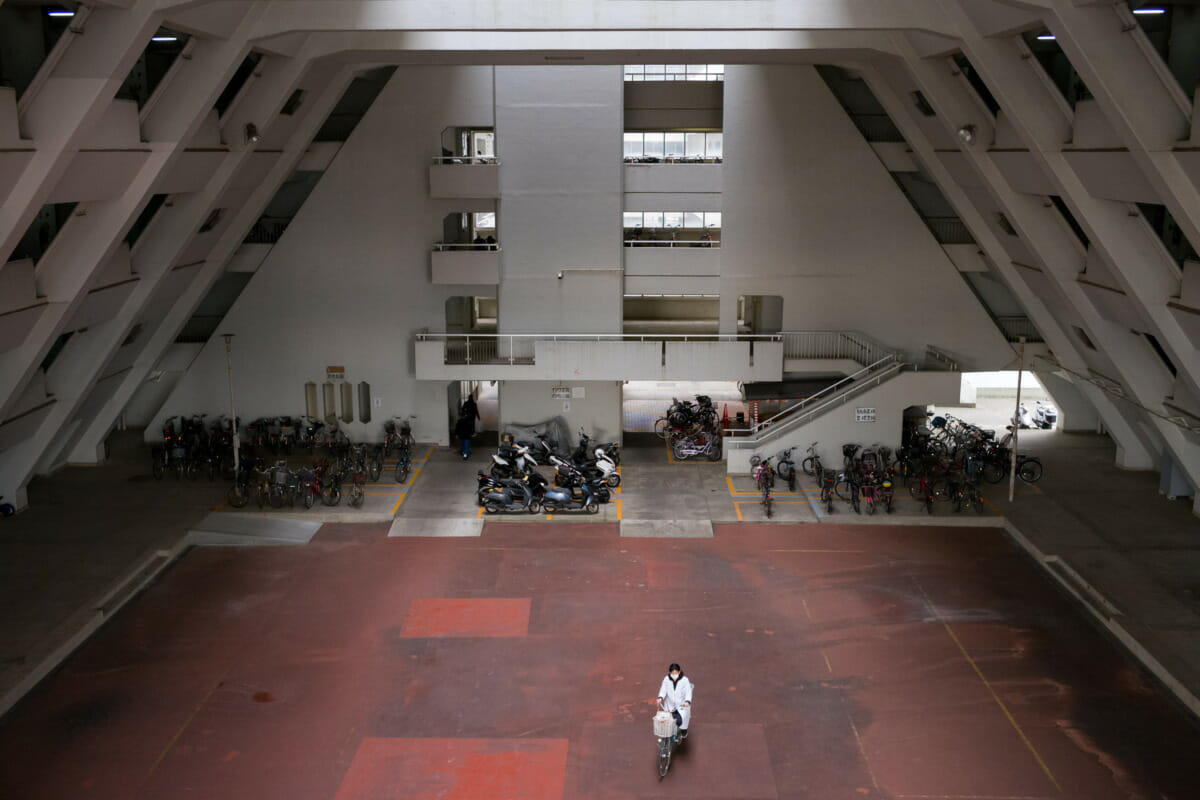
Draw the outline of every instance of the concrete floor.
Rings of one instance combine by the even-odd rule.
[[[428,587],[429,597],[538,597],[521,594],[501,580],[490,589],[475,587],[471,575],[490,546],[537,552],[515,569],[544,590],[544,597],[578,593],[579,602],[588,603],[588,592],[599,586],[607,589],[622,572],[611,559],[634,546],[639,550],[643,570],[670,562],[684,553],[711,596],[695,608],[713,608],[706,620],[730,630],[764,626],[745,623],[760,605],[787,616],[789,583],[773,586],[768,592],[755,582],[737,589],[738,602],[713,600],[732,590],[722,576],[745,576],[762,571],[763,549],[862,549],[871,558],[858,567],[850,563],[818,564],[817,572],[798,576],[828,586],[856,585],[868,569],[861,593],[842,597],[844,609],[866,626],[883,625],[891,602],[872,598],[870,570],[887,567],[879,580],[899,581],[898,563],[918,572],[940,561],[942,548],[972,552],[966,563],[929,580],[939,593],[931,605],[951,621],[954,632],[973,651],[956,622],[972,623],[973,614],[998,619],[1009,644],[981,640],[987,661],[1002,653],[1027,653],[1029,644],[1016,631],[1040,629],[1047,613],[1055,631],[1039,639],[1042,657],[1029,667],[1046,674],[1011,677],[1011,663],[998,662],[1001,674],[990,679],[1015,682],[996,696],[1022,709],[1052,702],[1042,694],[1022,694],[1021,687],[1049,683],[1060,686],[1054,696],[1077,698],[1070,710],[1057,703],[1053,723],[1069,742],[1054,738],[1053,752],[1067,754],[1060,766],[1070,774],[1088,759],[1118,764],[1107,775],[1126,794],[1113,793],[1101,775],[1091,773],[1063,795],[1036,785],[1038,771],[1003,789],[1023,796],[1138,796],[1195,797],[1200,778],[1166,743],[1155,756],[1150,738],[1144,751],[1103,727],[1113,720],[1097,720],[1113,692],[1129,690],[1125,702],[1151,704],[1130,713],[1132,731],[1169,730],[1180,741],[1192,742],[1178,706],[1159,705],[1164,694],[1092,630],[1079,610],[1064,610],[1049,580],[1031,581],[1034,566],[993,530],[929,527],[929,524],[1013,525],[1040,554],[1056,556],[1115,609],[1099,624],[1113,623],[1118,639],[1124,632],[1194,694],[1200,694],[1200,546],[1197,545],[1198,521],[1190,513],[1190,502],[1169,502],[1157,494],[1157,475],[1119,471],[1112,466],[1113,448],[1106,438],[1084,434],[1035,433],[1025,437],[1022,450],[1041,456],[1047,475],[1038,487],[1021,487],[1014,503],[1009,504],[1002,487],[987,494],[996,511],[978,518],[955,515],[942,509],[930,520],[914,505],[903,504],[893,516],[857,517],[841,506],[832,517],[820,517],[806,497],[779,495],[778,516],[767,526],[748,524],[763,518],[746,479],[727,479],[722,465],[703,462],[672,464],[662,443],[626,447],[621,493],[597,517],[557,514],[553,520],[516,515],[474,531],[479,538],[431,543],[431,539],[387,539],[389,524],[327,524],[307,547],[251,550],[195,548],[72,657],[57,674],[0,722],[0,797],[66,797],[90,780],[125,789],[101,792],[95,796],[138,795],[137,786],[144,786],[140,796],[177,796],[191,775],[215,773],[207,768],[176,770],[167,763],[182,754],[194,754],[200,745],[184,741],[210,729],[192,727],[189,715],[224,714],[225,688],[205,687],[210,667],[181,661],[167,665],[176,654],[199,654],[223,636],[232,637],[230,646],[213,644],[227,667],[249,668],[263,685],[294,680],[296,695],[277,731],[281,736],[289,724],[345,715],[322,700],[309,704],[303,693],[312,691],[323,697],[331,685],[345,686],[346,674],[330,676],[334,684],[308,684],[302,674],[307,665],[342,663],[338,633],[321,622],[327,613],[344,620],[354,609],[337,611],[343,592],[358,592],[356,575],[343,570],[338,556],[383,566],[365,568],[374,576],[377,570],[395,569],[397,582],[411,581],[410,570],[429,567],[445,583]],[[12,689],[59,645],[70,638],[80,621],[95,616],[95,606],[111,587],[136,568],[147,553],[170,547],[221,503],[224,485],[155,483],[147,475],[149,462],[134,436],[114,439],[114,458],[106,467],[68,470],[30,486],[33,509],[0,525],[0,689]],[[830,720],[830,711],[786,705],[786,712],[767,705],[748,705],[724,719],[738,742],[751,732],[736,725],[760,725],[768,745],[763,767],[775,776],[775,791],[753,796],[872,796],[942,791],[947,798],[995,790],[982,784],[995,762],[1012,763],[1017,756],[997,750],[989,755],[983,752],[969,769],[958,771],[963,781],[921,785],[921,774],[933,775],[946,765],[921,767],[921,753],[908,752],[901,729],[875,728],[876,713],[892,706],[888,691],[904,692],[912,688],[902,679],[892,689],[875,685],[866,695],[878,709],[859,704],[848,692],[861,690],[878,671],[870,666],[897,658],[876,652],[864,661],[834,662],[831,652],[846,632],[826,632],[838,703],[847,703],[868,755],[864,765],[843,751],[845,729],[823,743],[805,745],[842,755],[844,775],[855,786],[836,782],[833,776],[795,784],[806,790],[789,794],[801,764],[802,770],[825,774],[801,756],[776,757],[779,730],[787,714]],[[226,785],[220,796],[370,797],[370,778],[356,778],[346,783],[361,755],[366,775],[390,758],[428,758],[429,753],[372,754],[366,740],[421,736],[423,741],[439,740],[450,734],[438,723],[424,731],[388,726],[386,735],[363,737],[362,719],[347,728],[330,727],[330,738],[317,738],[330,748],[315,784],[329,790],[322,794],[273,794],[239,767],[229,769],[241,777]],[[399,498],[397,525],[480,519],[471,491],[475,469],[486,468],[484,452],[463,463],[447,448],[436,448]],[[635,758],[617,753],[624,746],[624,734],[563,728],[539,699],[531,716],[549,730],[559,726],[553,740],[566,739],[565,796],[643,796],[641,779],[636,786],[580,763],[581,754]],[[79,763],[94,767],[95,778],[77,771],[58,776],[35,757],[40,752],[66,752],[72,741],[105,742],[106,720],[139,729],[139,714],[148,714],[137,753],[155,753],[148,761],[136,753],[106,767],[112,756],[106,745],[78,753]],[[111,696],[96,707],[92,677],[137,673],[137,664],[161,662],[170,676],[187,675],[202,682],[172,685],[144,684],[150,707],[138,703],[113,709]],[[1097,673],[1074,678],[1078,686],[1056,671],[1061,658],[1080,664],[1078,656],[1047,651],[1047,642],[1083,637],[1074,642],[1100,657],[1110,677],[1103,685],[1090,682]],[[632,521],[670,532],[677,521],[713,522],[709,539],[638,541],[625,529]],[[645,794],[682,792],[685,786],[695,796],[717,796],[703,789],[716,784],[683,756],[661,789],[645,789]],[[265,646],[250,653],[236,652],[239,635],[266,631],[302,649],[280,654]],[[474,743],[503,734],[506,741],[525,731],[493,715],[479,721]],[[755,657],[753,673],[807,668],[772,650],[767,660]],[[387,599],[398,590],[391,582],[377,588],[379,609],[395,606],[393,617],[412,601],[408,596]],[[621,618],[624,601],[598,594],[594,613],[607,609],[605,619]],[[384,695],[426,691],[400,675],[372,703],[384,702]],[[812,642],[813,631],[794,628],[801,623],[795,616],[771,624],[792,625],[791,641]],[[459,555],[455,548],[478,548],[460,575],[450,566]],[[203,590],[174,582],[194,569],[207,577]],[[881,743],[896,739],[893,756],[871,757],[873,735]],[[915,606],[905,605],[905,625],[929,624],[929,615],[915,616]],[[559,758],[558,744],[545,745],[553,751],[529,758],[538,763]],[[476,673],[479,655],[462,652],[463,668]],[[79,667],[93,657],[86,654],[103,651],[105,667]],[[158,775],[144,784],[129,783],[140,768]],[[944,658],[913,665],[914,676],[928,672]],[[658,566],[645,574],[659,582],[675,580]],[[967,597],[968,587],[989,586],[998,593]],[[223,753],[260,751],[264,744],[246,743]],[[60,696],[65,684],[83,705],[62,706],[69,694]],[[451,708],[430,706],[424,718],[428,722]],[[353,513],[341,506],[330,519],[354,520]],[[555,545],[561,545],[574,554],[560,564]],[[621,672],[636,680],[650,680],[631,666]],[[588,673],[589,665],[577,665],[588,681],[608,680]],[[590,625],[588,615],[556,624]],[[1014,569],[1022,582],[1004,590]],[[704,661],[704,650],[689,652],[689,659]],[[893,634],[885,628],[871,628],[872,636]],[[1027,599],[1010,608],[1015,591]],[[322,588],[301,590],[308,580]],[[745,592],[761,592],[751,604]],[[127,691],[112,684],[110,695]],[[512,690],[528,700],[533,692]],[[868,764],[876,773],[863,779]],[[257,774],[278,777],[270,768]],[[789,542],[807,542],[803,547],[792,548]],[[13,788],[44,787],[14,793]],[[850,547],[846,542],[861,541],[862,547]],[[538,531],[552,531],[552,540]]]

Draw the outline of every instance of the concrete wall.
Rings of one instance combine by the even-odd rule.
[[[531,424],[545,421],[552,417],[562,415],[566,420],[573,438],[581,427],[601,441],[620,441],[622,426],[622,381],[516,381],[504,380],[499,383],[499,410],[501,431],[507,424]],[[584,396],[565,400],[552,397],[551,388],[569,386],[574,390],[582,389]]]
[[[622,192],[622,66],[578,66],[496,67],[496,122],[497,152],[502,163],[498,217],[503,247],[498,326],[501,332],[619,332],[621,328]],[[570,269],[560,281],[556,275]]]
[[[230,310],[221,330],[235,333],[234,366],[238,413],[246,422],[260,415],[303,414],[305,381],[323,382],[327,365],[345,366],[348,382],[367,381],[382,405],[372,409],[372,423],[345,425],[352,439],[379,438],[383,421],[393,415],[415,414],[414,435],[421,441],[449,442],[445,421],[447,383],[417,383],[413,368],[413,335],[420,328],[443,329],[447,297],[485,294],[479,286],[432,285],[429,273],[429,247],[440,237],[443,217],[461,207],[461,201],[432,199],[428,187],[429,157],[438,153],[442,129],[461,124],[491,125],[493,72],[491,67],[406,67],[399,69],[343,147],[303,207]],[[223,341],[210,340],[157,416],[196,411],[219,415],[228,408]]]
[[[722,241],[721,332],[734,333],[738,295],[782,295],[784,330],[858,329],[884,343],[916,354],[932,343],[969,367],[992,368],[1011,359],[1011,350],[947,257],[814,69],[808,66],[726,66],[725,90]]]

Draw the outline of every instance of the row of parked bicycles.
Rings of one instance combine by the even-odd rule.
[[[723,439],[716,408],[710,396],[697,394],[695,402],[675,398],[664,416],[656,420],[653,431],[667,442],[673,458],[679,460],[702,457],[714,462],[722,459]]]
[[[177,479],[222,478],[236,482],[232,493],[240,486],[253,487],[268,479],[282,486],[289,483],[281,476],[284,471],[300,473],[305,470],[281,470],[286,461],[276,461],[272,467],[265,467],[265,454],[291,453],[300,446],[314,454],[319,448],[328,454],[315,461],[311,471],[325,472],[340,465],[345,469],[332,469],[333,474],[358,474],[355,466],[361,463],[362,470],[372,481],[380,479],[386,459],[395,454],[394,480],[399,483],[407,481],[412,468],[414,442],[408,418],[394,418],[385,422],[382,442],[356,445],[334,424],[309,420],[298,426],[294,417],[260,418],[242,428],[238,426],[241,471],[235,476],[233,449],[234,426],[230,418],[223,416],[211,422],[206,421],[206,415],[198,414],[189,417],[172,417],[163,424],[161,442],[152,449],[152,474],[156,480],[172,473]],[[304,431],[303,438],[295,439],[296,431]],[[255,469],[263,473],[255,483]],[[270,492],[262,492],[265,498],[270,499]],[[292,492],[295,498],[303,493]]]
[[[834,512],[834,500],[846,503],[857,513],[873,514],[881,508],[891,514],[895,504],[895,484],[900,481],[931,515],[937,502],[947,503],[957,512],[973,509],[983,514],[986,506],[980,490],[981,483],[997,484],[1009,476],[1014,461],[1010,433],[998,439],[994,430],[984,429],[949,415],[932,417],[929,426],[906,430],[904,444],[894,452],[881,444],[865,449],[856,443],[842,446],[843,463],[840,470],[825,467],[814,441],[797,467],[792,457],[795,447],[782,450],[774,460],[755,455],[750,460],[766,517],[771,518],[773,502],[772,490],[777,477],[786,481],[789,491],[796,491],[798,471],[813,479],[820,490],[820,502],[828,514]],[[1037,457],[1016,454],[1016,476],[1029,485],[1040,481],[1044,469]]]
[[[610,502],[612,491],[620,486],[620,447],[615,443],[601,443],[580,429],[578,445],[572,453],[560,452],[557,442],[543,435],[527,441],[515,441],[509,433],[503,436],[489,472],[477,471],[476,500],[486,513],[517,512],[526,513],[576,511],[591,514],[598,513],[601,505]],[[550,466],[554,468],[552,483],[538,471],[537,466]]]

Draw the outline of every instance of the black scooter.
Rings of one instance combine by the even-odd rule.
[[[480,471],[477,475],[478,486],[477,498],[487,514],[494,514],[503,511],[519,511],[532,514],[538,513],[542,507],[542,491],[546,481],[534,472],[515,479],[496,479]]]

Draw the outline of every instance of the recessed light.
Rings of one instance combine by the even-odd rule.
[[[155,36],[151,37],[151,42],[173,42],[177,41],[177,37],[164,35],[162,36]]]
[[[1143,7],[1132,10],[1135,15],[1159,15],[1165,13],[1166,9],[1161,7]]]
[[[1036,37],[1038,41],[1052,41],[1056,40],[1056,36],[1052,34],[1043,34]]]
[[[54,10],[46,12],[49,17],[73,17],[75,13],[74,11],[64,10]]]

